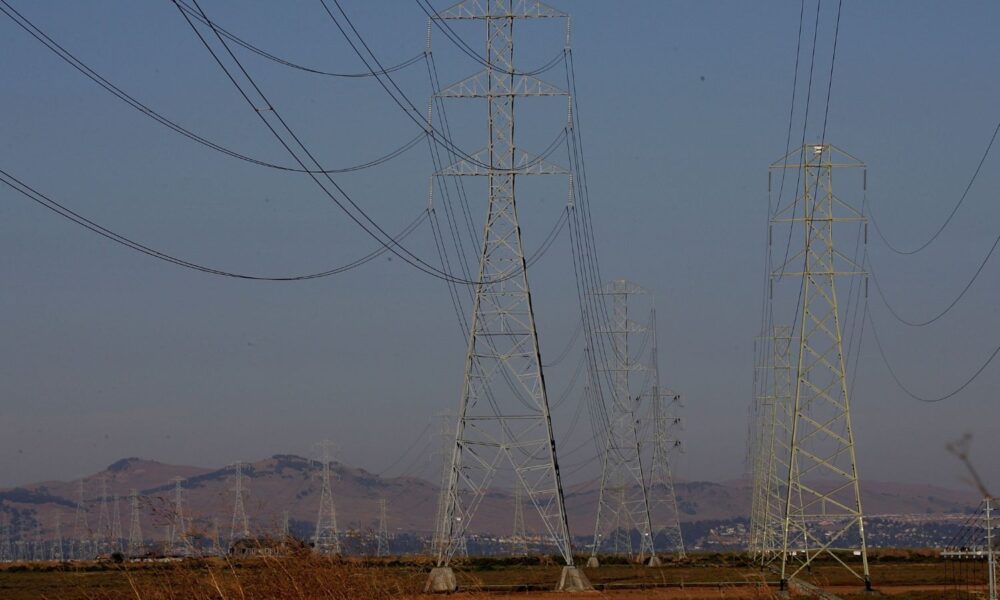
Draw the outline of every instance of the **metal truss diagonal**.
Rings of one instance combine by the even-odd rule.
[[[516,0],[512,2],[508,0],[463,0],[437,13],[436,18],[444,20],[457,20],[510,18],[517,19],[552,18],[567,18],[567,14],[557,10],[537,0]]]

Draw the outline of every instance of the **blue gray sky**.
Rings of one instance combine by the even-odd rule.
[[[128,455],[211,467],[283,452],[309,454],[315,441],[334,439],[344,462],[380,472],[408,449],[414,455],[387,472],[431,475],[431,437],[418,438],[435,413],[457,407],[465,348],[444,284],[386,257],[337,277],[298,283],[253,283],[186,271],[115,246],[4,189],[0,191],[0,307],[5,315],[0,355],[0,485],[81,476]],[[768,199],[767,166],[785,151],[800,4],[793,2],[554,2],[571,13],[580,110],[597,241],[605,277],[627,277],[656,293],[664,379],[685,396],[686,449],[677,466],[682,479],[720,480],[742,476],[755,335],[758,331]],[[0,167],[96,221],[164,251],[225,269],[267,274],[323,270],[365,254],[374,247],[304,176],[261,169],[199,147],[137,113],[75,72],[4,17],[0,22],[6,93],[0,96]],[[868,164],[868,202],[891,241],[912,247],[935,231],[967,184],[997,122],[1000,5],[990,2],[844,1],[826,137]],[[10,2],[24,15],[116,85],[200,134],[268,161],[289,162],[209,57],[170,1]],[[1000,467],[985,464],[1000,448],[995,432],[1000,364],[992,366],[963,393],[942,404],[922,404],[907,398],[891,381],[869,335],[864,338],[853,402],[861,477],[960,486],[960,468],[943,446],[966,432],[974,434],[973,452],[991,481],[1000,482]],[[333,79],[304,74],[241,53],[240,58],[327,167],[364,163],[419,133],[372,79]],[[993,155],[951,226],[932,247],[913,257],[895,257],[871,234],[868,248],[890,300],[913,319],[934,314],[966,283],[997,234],[1000,157]],[[893,322],[873,291],[870,308],[893,364],[910,387],[928,396],[949,391],[978,367],[1000,341],[997,298],[1000,267],[992,261],[958,307],[933,326],[913,331]],[[278,3],[202,0],[214,20],[271,52],[316,67],[341,71],[364,70],[317,1]],[[422,144],[390,164],[336,178],[388,230],[400,230],[426,206],[431,159]],[[566,233],[531,271],[544,358],[561,352],[579,319]],[[424,50],[427,21],[416,2],[342,2],[381,60],[397,63]],[[536,248],[565,204],[565,184],[543,184],[520,199],[526,247]],[[822,4],[807,141],[819,138],[837,7],[831,0]],[[531,26],[517,46],[525,68],[541,64],[562,47],[559,29]],[[541,102],[520,140],[540,151],[559,131],[564,105]],[[482,106],[454,106],[455,141],[470,152],[484,145]],[[439,34],[432,46],[443,81],[458,80],[478,67]],[[395,75],[402,88],[423,108],[431,91],[422,62]],[[793,140],[799,138],[815,2],[808,2]],[[436,261],[430,230],[424,227],[411,238],[413,252]],[[574,399],[555,412],[556,431],[567,429],[575,410]],[[562,367],[548,377],[553,396],[566,385],[572,369]],[[458,27],[476,49],[482,45],[480,30]],[[470,186],[474,213],[481,215],[483,192]],[[565,462],[586,461],[587,448]]]

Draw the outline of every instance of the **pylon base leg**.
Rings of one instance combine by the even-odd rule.
[[[562,571],[557,591],[570,592],[578,592],[593,591],[593,588],[589,580],[581,570],[574,566],[565,566]]]
[[[600,564],[597,556],[592,556],[587,559],[586,568],[599,568]]]
[[[647,563],[647,567],[661,567],[662,563],[660,559],[655,555],[652,555]]]
[[[454,593],[457,589],[457,581],[454,572],[450,566],[436,567],[431,570],[424,591],[426,593]]]

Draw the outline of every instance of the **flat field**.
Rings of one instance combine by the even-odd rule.
[[[230,600],[384,600],[420,597],[430,565],[418,561],[388,560],[379,562],[355,560],[334,561],[305,555],[297,557],[242,559],[234,562],[221,559],[192,559],[172,562],[78,563],[12,564],[0,570],[0,597],[4,600]],[[601,597],[633,599],[771,598],[776,590],[774,574],[744,565],[737,555],[710,555],[653,568],[617,563],[585,571]],[[518,598],[523,600],[561,598],[571,595],[550,592],[559,578],[561,567],[521,561],[478,559],[454,565],[461,590],[450,598]],[[938,559],[916,556],[881,561],[876,555],[870,568],[877,591],[901,599],[970,598],[976,595],[957,595],[954,586],[956,574],[978,583],[976,572],[958,572]],[[836,564],[820,564],[800,578],[844,598],[863,598],[861,583]]]

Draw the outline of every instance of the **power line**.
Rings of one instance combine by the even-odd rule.
[[[211,22],[182,0],[178,0],[182,9],[200,22],[211,27],[214,26],[223,36],[250,51],[264,58],[290,68],[310,73],[338,78],[366,78],[398,71],[410,66],[420,61],[425,56],[422,52],[397,64],[375,73],[369,71],[358,73],[350,73],[332,72],[306,66],[284,59],[262,49],[228,31],[215,22]]]
[[[102,88],[145,116],[201,145],[236,159],[260,166],[282,171],[325,174],[353,172],[377,166],[396,158],[415,146],[429,134],[423,132],[391,151],[377,158],[359,164],[341,168],[312,170],[276,164],[241,153],[204,137],[170,119],[125,91],[94,70],[16,10],[5,0],[0,0],[0,11],[30,35],[65,62]]]
[[[921,396],[911,391],[900,379],[888,359],[882,344],[872,316],[870,312],[866,311],[867,315],[876,344],[883,362],[892,378],[900,389],[911,398],[918,401],[926,403],[937,403],[951,398],[961,392],[980,376],[997,356],[1000,352],[1000,345],[995,349],[981,366],[968,378],[960,385],[946,394],[936,397],[927,397]]]
[[[911,255],[922,251],[933,243],[950,223],[967,197],[977,178],[1000,132],[1000,121],[993,132],[989,142],[974,172],[959,199],[943,223],[927,241],[910,250],[902,250],[891,243],[883,234],[873,211],[872,220],[879,237],[890,251],[903,255]]]
[[[888,302],[869,257],[869,267],[879,296],[893,317],[900,322],[911,327],[923,327],[932,324],[944,316],[957,305],[979,277],[988,262],[1000,244],[1000,235],[998,235],[990,249],[980,263],[976,271],[959,293],[944,309],[931,318],[920,321],[910,320],[900,316],[897,310]]]
[[[490,69],[498,75],[533,76],[541,74],[553,68],[565,59],[565,53],[560,52],[541,67],[528,71],[504,70],[491,63],[468,44],[451,26],[448,22],[440,17],[428,0],[416,0],[417,4],[428,17],[433,24],[437,26],[454,45],[465,54],[481,65]],[[562,16],[568,20],[569,16]]]
[[[85,217],[24,183],[6,171],[0,168],[0,182],[54,213],[111,241],[151,257],[186,268],[210,274],[245,280],[286,282],[316,279],[336,275],[361,266],[385,253],[389,248],[383,245],[367,255],[341,266],[310,274],[281,276],[263,276],[232,272],[188,261],[143,244],[105,227]],[[394,239],[400,242],[416,229],[428,216],[428,210],[423,210],[420,215],[398,234]]]
[[[216,52],[201,33],[189,15],[181,9],[175,0],[175,5],[196,36],[243,98],[279,143],[302,168],[306,170],[306,164],[265,115],[272,114],[295,143],[315,166],[321,170],[320,163],[291,128],[233,52],[223,36],[213,28],[213,33],[230,58],[264,104],[263,109],[257,106]],[[332,201],[357,225],[367,234],[413,268],[437,278],[464,284],[482,283],[459,277],[436,268],[394,240],[378,223],[373,220],[329,174],[321,173],[343,198],[339,198],[325,186],[315,173],[306,173],[327,197]],[[500,282],[520,275],[518,268],[500,275],[493,282]],[[198,2],[194,0],[194,6],[208,19]]]

